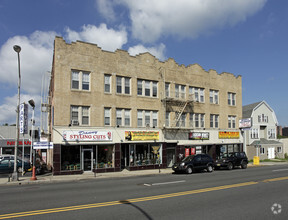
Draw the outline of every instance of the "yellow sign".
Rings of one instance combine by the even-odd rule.
[[[233,132],[223,131],[219,131],[219,139],[239,139],[240,135],[240,133],[238,132]]]
[[[255,165],[259,165],[260,162],[259,157],[260,156],[254,156],[253,159],[253,164]]]
[[[159,140],[159,131],[125,131],[125,138],[126,140],[135,141],[155,140]]]

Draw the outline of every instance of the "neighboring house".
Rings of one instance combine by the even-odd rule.
[[[249,159],[253,159],[253,157],[258,155],[260,158],[260,160],[266,159],[283,158],[284,154],[283,144],[277,139],[277,128],[278,122],[274,110],[264,101],[259,102],[255,103],[249,105],[243,106],[242,113],[243,111],[243,118],[252,118],[252,126],[249,130],[245,130],[245,136],[246,152]]]
[[[61,37],[55,37],[54,52],[49,96],[51,108],[49,129],[53,146],[53,174],[67,174],[87,172],[115,172],[125,168],[129,170],[152,169],[158,169],[159,165],[164,168],[171,166],[174,162],[186,155],[198,153],[207,153],[215,158],[225,153],[242,151],[242,137],[237,123],[242,115],[242,77],[227,73],[218,74],[215,70],[206,71],[197,64],[186,66],[177,64],[172,58],[162,62],[147,52],[136,56],[130,56],[127,51],[119,50],[112,52],[104,51],[96,45],[79,41],[70,43],[66,43]]]

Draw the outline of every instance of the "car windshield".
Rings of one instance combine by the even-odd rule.
[[[194,155],[191,155],[186,157],[181,161],[184,162],[191,161],[194,157]]]

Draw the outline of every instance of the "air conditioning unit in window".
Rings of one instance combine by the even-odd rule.
[[[77,120],[72,120],[72,124],[73,126],[78,125],[79,125],[79,121]]]

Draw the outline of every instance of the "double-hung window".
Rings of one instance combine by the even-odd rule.
[[[219,103],[218,99],[219,95],[219,91],[217,90],[210,90],[209,95],[210,104],[218,104]]]
[[[137,82],[137,95],[142,96],[142,95],[148,97],[157,97],[158,95],[158,82],[154,81],[138,79]]]
[[[119,94],[130,94],[131,80],[132,79],[128,77],[116,76],[116,93]]]
[[[104,77],[104,92],[107,93],[111,93],[111,75],[105,74]]]
[[[175,98],[185,99],[186,95],[186,87],[185,85],[175,84]]]
[[[132,125],[130,123],[131,117],[131,110],[129,109],[121,109],[117,108],[116,111],[116,125],[119,126],[124,126],[128,127]]]
[[[204,103],[205,101],[205,89],[203,88],[193,87],[189,87],[189,97],[194,97],[194,99],[197,103],[198,102]]]
[[[170,97],[170,83],[165,83],[165,95],[166,97]]]
[[[90,72],[76,70],[72,70],[71,73],[71,88],[77,90],[85,90],[89,91],[90,89]]]
[[[228,92],[228,105],[232,106],[236,106],[236,93],[234,93]]]
[[[106,126],[110,126],[111,124],[111,108],[104,108],[104,125]]]
[[[190,114],[189,119],[189,125],[190,127],[199,128],[204,128],[205,126],[205,114],[195,113],[194,114]]]
[[[259,129],[255,128],[251,128],[253,129],[250,129],[250,135],[251,139],[258,139],[259,137]]]
[[[89,125],[90,111],[90,107],[86,106],[71,106],[71,125]]]
[[[228,128],[236,128],[236,116],[228,116]]]
[[[211,114],[210,117],[210,128],[218,128],[219,126],[219,115],[213,114]]]
[[[157,127],[158,125],[158,113],[157,111],[143,110],[138,110],[137,113],[137,126],[140,127],[146,127],[144,126],[151,127]]]

